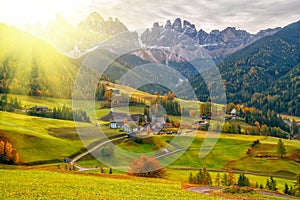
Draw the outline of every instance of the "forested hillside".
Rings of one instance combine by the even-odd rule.
[[[4,24],[0,24],[0,82],[0,93],[11,93],[24,94],[38,96],[45,96],[63,98],[67,98],[71,97],[71,93],[75,76],[78,69],[79,63],[60,54],[53,48],[45,42],[13,27],[9,27]]]
[[[297,82],[299,74],[300,53],[299,54],[300,44],[300,20],[286,27],[277,33],[259,40],[245,48],[228,57],[219,64],[220,71],[225,84],[228,101],[236,103],[252,103],[259,108],[271,108],[278,112],[286,112],[299,115],[299,105],[297,108],[297,102],[299,102],[299,85]],[[206,86],[199,75],[192,80],[192,83],[196,89],[198,96],[203,100],[207,99],[207,93],[206,95],[201,92]]]

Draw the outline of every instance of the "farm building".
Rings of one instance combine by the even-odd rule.
[[[32,106],[34,107],[30,107],[27,111],[27,112],[35,110],[37,112],[51,112],[47,106]]]
[[[126,132],[128,128],[128,124],[133,123],[137,124],[139,120],[140,116],[139,114],[129,114],[117,112],[110,111],[110,113],[109,114],[104,116],[100,118],[100,120],[110,122],[110,128],[115,129],[119,128],[123,128]],[[124,124],[124,121],[127,121],[127,124]]]

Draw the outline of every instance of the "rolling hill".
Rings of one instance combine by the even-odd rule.
[[[39,96],[45,96],[63,98],[69,98],[71,95],[74,79],[78,69],[79,63],[64,56],[59,53],[47,43],[23,31],[17,29],[13,27],[9,27],[4,24],[0,24],[0,73],[0,93],[11,93],[32,95]]]

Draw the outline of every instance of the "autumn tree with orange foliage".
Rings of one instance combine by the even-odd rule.
[[[159,178],[163,178],[165,175],[165,171],[162,167],[160,163],[154,158],[146,156],[143,153],[140,158],[134,158],[130,164],[130,170],[126,173],[133,176],[146,177]]]
[[[9,164],[18,164],[19,162],[19,155],[16,150],[17,149],[13,148],[12,144],[9,142],[0,141],[0,163]]]

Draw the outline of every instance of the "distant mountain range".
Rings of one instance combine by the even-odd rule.
[[[219,30],[214,30],[208,33],[201,29],[202,30],[197,31],[195,25],[185,20],[182,21],[179,17],[172,24],[169,19],[164,26],[157,23],[152,24],[154,28],[161,28],[160,33],[147,34],[142,37],[143,44],[149,44],[159,46],[164,43],[164,41],[168,40],[166,33],[163,29],[170,29],[186,35],[193,40],[202,47],[208,51],[210,55],[214,58],[224,57],[233,53],[240,49],[241,49],[257,40],[258,40],[269,35],[271,35],[281,30],[281,28],[269,29],[259,31],[257,34],[251,34],[244,30],[238,30],[234,27],[229,27],[221,31]],[[154,40],[156,44],[153,43]]]
[[[169,46],[170,45],[165,43],[175,38],[165,30],[173,30],[178,33],[186,35],[186,40],[193,40],[202,47],[207,50],[212,57],[219,59],[231,54],[259,39],[278,32],[281,28],[269,29],[260,31],[256,34],[251,34],[244,30],[238,30],[234,27],[229,27],[222,31],[214,30],[209,33],[202,30],[197,31],[195,25],[185,20],[178,18],[172,23],[169,19],[164,26],[157,23],[153,23],[153,27],[160,31],[149,31],[149,29],[142,33],[137,41],[142,46],[146,45],[158,47],[157,48]],[[103,41],[113,36],[129,30],[120,20],[109,18],[106,22],[102,16],[95,12],[92,12],[86,19],[82,21],[75,27],[70,24],[59,15],[57,15],[56,19],[48,23],[45,30],[39,30],[39,35],[51,44],[62,53],[71,58],[78,58],[87,53],[93,50]],[[166,60],[165,56],[171,58],[171,61],[180,61],[180,59],[171,56],[164,52],[158,54],[164,57],[159,57],[157,52],[151,52],[143,51],[135,54],[141,58],[154,62],[161,60]],[[34,32],[29,26],[28,30]],[[182,43],[183,38],[179,38]]]
[[[48,42],[55,48],[60,52],[71,58],[79,58],[83,55],[91,51],[101,42],[111,37],[112,36],[128,30],[126,26],[116,18],[116,19],[109,18],[106,22],[97,12],[92,12],[86,19],[82,21],[75,27],[69,23],[59,15],[57,15],[55,21],[50,21],[44,30],[34,31],[34,27],[28,27],[28,31],[32,33],[41,37]]]

